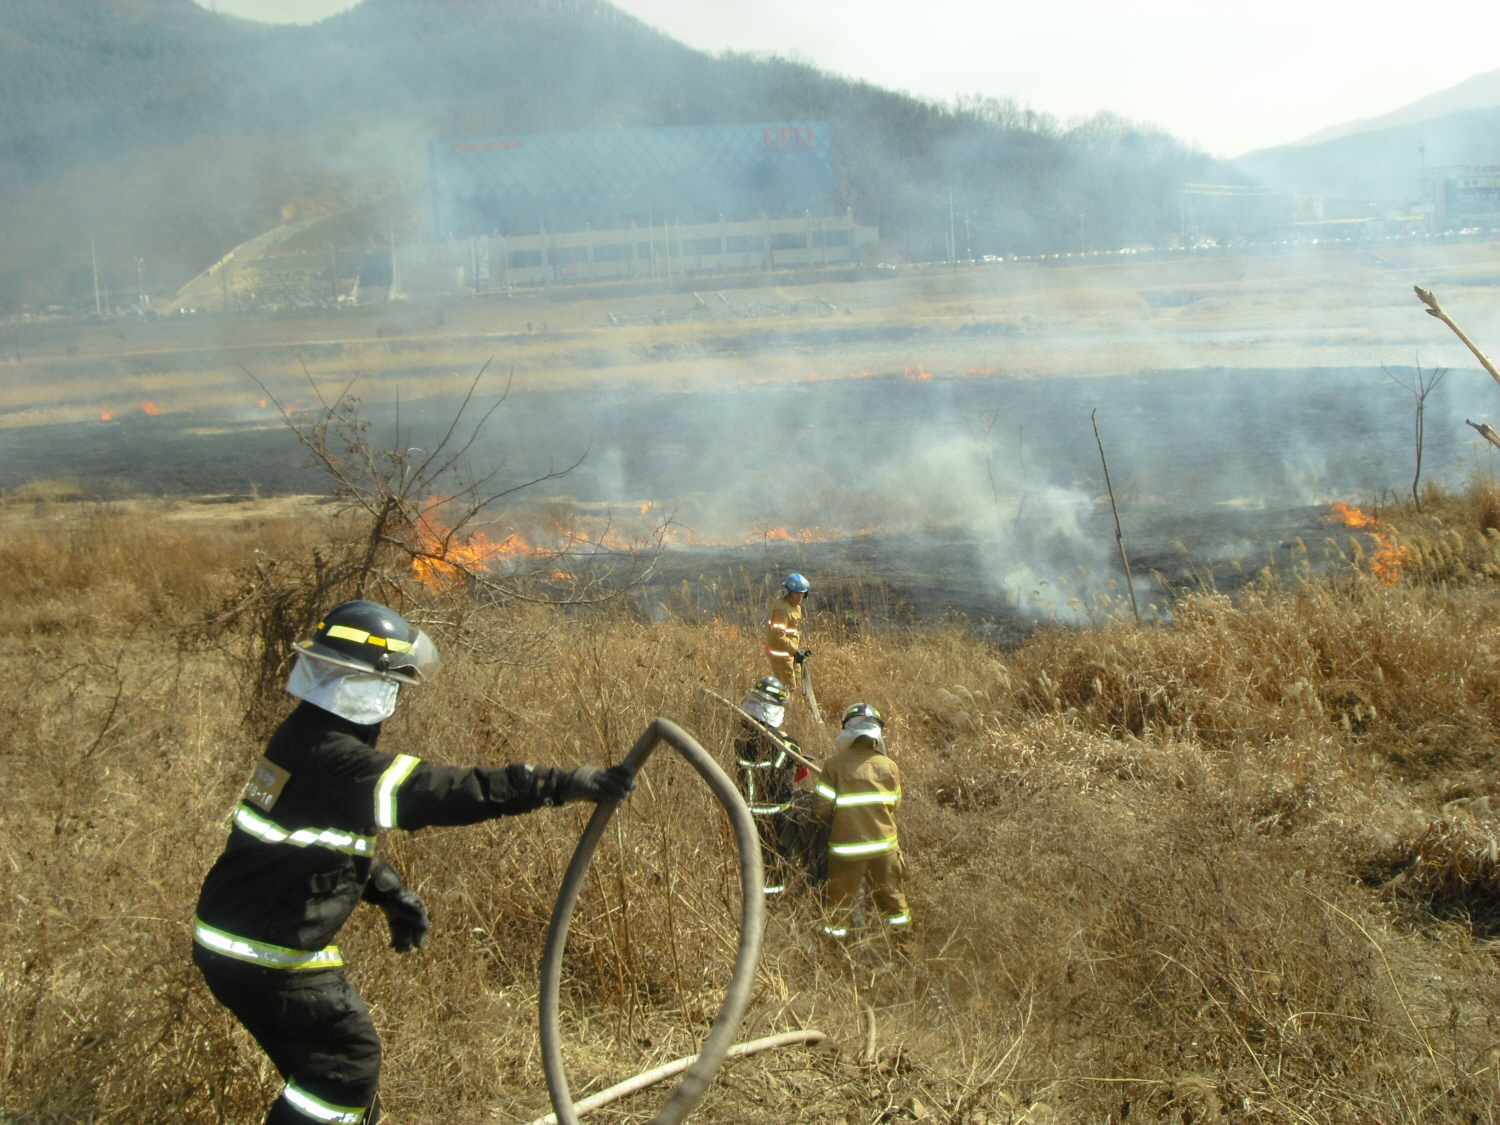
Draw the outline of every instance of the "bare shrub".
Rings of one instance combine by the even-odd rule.
[[[245,710],[259,730],[269,726],[294,654],[292,643],[310,633],[327,607],[349,599],[368,598],[390,606],[444,640],[502,665],[536,660],[548,633],[531,627],[527,605],[594,605],[617,599],[649,574],[662,541],[662,528],[647,540],[611,542],[611,528],[582,531],[563,512],[554,514],[551,541],[517,556],[505,554],[485,535],[485,523],[507,500],[536,485],[566,476],[576,464],[504,488],[493,485],[499,467],[476,477],[466,457],[490,418],[505,403],[505,393],[477,417],[470,416],[475,393],[486,371],[481,369],[438,440],[420,448],[398,418],[389,445],[377,444],[350,384],[330,402],[308,377],[321,410],[303,424],[277,402],[286,423],[330,483],[335,512],[326,537],[310,550],[259,558],[237,591],[187,635],[189,643],[236,647],[246,672]]]

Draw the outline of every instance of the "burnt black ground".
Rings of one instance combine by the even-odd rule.
[[[471,451],[476,469],[502,466],[496,482],[511,485],[583,459],[564,481],[544,487],[585,504],[635,509],[648,498],[706,537],[737,542],[766,526],[884,527],[883,533],[805,546],[761,540],[755,547],[675,550],[663,561],[666,579],[802,569],[882,580],[924,619],[952,611],[1008,631],[1039,582],[1066,575],[1086,585],[1119,570],[1089,414],[1096,407],[1143,602],[1157,597],[1148,572],[1159,569],[1179,584],[1211,572],[1228,589],[1301,537],[1320,555],[1327,503],[1339,497],[1365,503],[1409,490],[1412,464],[1412,398],[1376,368],[1289,371],[1195,370],[1084,378],[856,379],[764,384],[717,393],[666,394],[619,386],[588,392],[512,392]],[[0,432],[0,488],[35,479],[73,478],[88,490],[174,495],[319,492],[327,485],[287,430],[258,417],[166,413],[108,422],[12,428]],[[1480,462],[1463,418],[1483,417],[1494,391],[1480,371],[1454,371],[1428,402],[1425,473],[1456,482]],[[403,443],[425,447],[453,416],[453,399],[421,398],[402,407]],[[376,444],[395,440],[395,410],[375,405],[366,409]],[[995,493],[985,477],[986,456],[1000,479]],[[958,450],[951,462],[933,462],[933,450]]]

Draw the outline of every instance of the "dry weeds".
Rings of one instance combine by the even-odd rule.
[[[816,1025],[832,1035],[827,1050],[783,1052],[730,1065],[700,1117],[722,1122],[1365,1121],[1495,1120],[1494,966],[1482,908],[1500,890],[1490,805],[1497,725],[1493,579],[1478,495],[1424,499],[1426,525],[1384,513],[1434,560],[1389,588],[1349,570],[1326,582],[1289,572],[1239,600],[1196,594],[1175,607],[1171,627],[1047,630],[1004,654],[956,630],[898,631],[860,614],[860,596],[815,619],[820,698],[829,709],[867,698],[892,717],[892,747],[905,772],[904,840],[916,926],[910,960],[884,972],[815,938],[816,905],[804,894],[773,911],[760,989],[745,1035]],[[0,587],[20,653],[0,689],[0,1113],[7,1122],[254,1122],[277,1085],[255,1047],[207,996],[188,961],[190,906],[258,746],[243,725],[245,671],[235,648],[184,651],[178,644],[241,583],[255,550],[307,551],[321,533],[316,518],[173,520],[161,504],[83,504],[37,496],[0,513]],[[548,1106],[535,1047],[535,975],[546,916],[583,815],[571,808],[465,829],[388,836],[381,846],[429,903],[437,928],[423,954],[397,958],[374,911],[358,911],[340,941],[387,1041],[383,1096],[393,1122],[528,1121]],[[659,757],[596,862],[594,884],[574,923],[565,993],[569,1066],[579,1095],[695,1048],[725,978],[736,906],[727,828],[683,767]],[[444,762],[580,762],[618,758],[652,714],[670,715],[727,756],[731,718],[698,687],[734,693],[759,672],[749,587],[740,610],[698,611],[683,590],[678,615],[652,624],[621,612],[525,612],[559,639],[554,660],[517,667],[483,662],[472,647],[448,644],[444,677],[409,700],[389,725],[388,743]],[[660,1099],[654,1091],[598,1114],[601,1121],[641,1120]],[[465,623],[501,635],[518,624],[503,606]],[[876,1012],[876,1059],[866,1064],[863,1003]]]

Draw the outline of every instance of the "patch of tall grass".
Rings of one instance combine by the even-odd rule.
[[[905,784],[900,822],[916,925],[905,960],[884,949],[825,945],[810,891],[775,906],[748,1035],[813,1025],[831,1033],[828,1049],[762,1056],[729,1066],[700,1112],[703,1120],[728,1122],[1217,1120],[1403,1122],[1493,1119],[1493,967],[1473,903],[1494,885],[1491,763],[1495,752],[1494,579],[1466,561],[1467,575],[1411,574],[1389,587],[1354,572],[1267,580],[1235,600],[1200,592],[1174,606],[1171,626],[1045,629],[1007,653],[951,627],[882,629],[878,595],[858,588],[811,620],[818,693],[827,712],[866,699],[884,711]],[[210,648],[178,646],[253,567],[253,551],[306,552],[327,528],[313,515],[282,524],[245,513],[209,524],[53,502],[0,512],[0,592],[18,608],[25,655],[0,684],[0,1115],[12,1121],[254,1121],[278,1083],[254,1045],[207,995],[188,961],[192,899],[227,830],[225,819],[260,747],[244,724],[248,633]],[[527,1121],[548,1108],[535,1045],[535,976],[545,922],[584,813],[571,807],[465,829],[387,835],[380,846],[429,904],[436,930],[421,955],[390,953],[378,912],[360,909],[339,941],[386,1040],[383,1100],[399,1122]],[[493,605],[465,611],[465,632],[546,628],[553,640],[532,663],[494,663],[494,650],[443,637],[444,676],[403,701],[381,744],[446,763],[615,761],[654,714],[675,718],[729,762],[734,717],[699,689],[735,695],[760,673],[758,587],[729,602],[677,590],[652,621],[617,607],[573,614]],[[658,755],[601,851],[572,931],[564,993],[568,1065],[578,1095],[695,1048],[716,1008],[733,946],[737,894],[728,827],[686,769]],[[1478,514],[1423,504],[1478,549]],[[793,711],[795,730],[819,755],[831,751],[805,711]],[[644,1119],[657,1102],[650,1092],[623,1104],[614,1120]],[[440,607],[415,586],[410,596],[441,627]],[[875,1015],[876,1052],[866,1060],[866,1004]]]

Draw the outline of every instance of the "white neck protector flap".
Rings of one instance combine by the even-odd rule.
[[[861,737],[872,739],[881,752],[885,751],[882,726],[872,720],[855,720],[847,727],[840,730],[836,737],[836,745],[839,750],[846,749]]]
[[[400,683],[373,673],[367,673],[318,660],[302,653],[298,657],[284,690],[294,696],[357,724],[370,725],[381,723],[394,712],[399,694]]]

